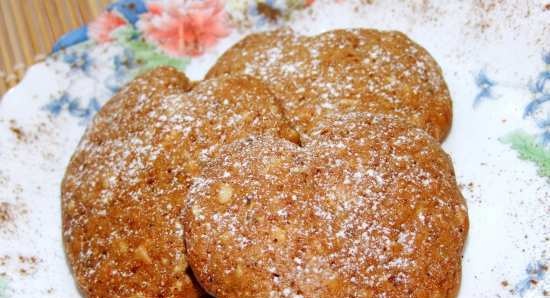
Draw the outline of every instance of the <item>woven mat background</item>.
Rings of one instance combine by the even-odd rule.
[[[44,59],[50,51],[53,44],[63,34],[88,22],[96,17],[111,0],[0,0],[0,97],[10,88],[17,84],[24,74],[28,67]]]

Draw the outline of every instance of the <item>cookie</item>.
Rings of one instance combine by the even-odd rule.
[[[89,297],[197,297],[204,294],[192,276],[184,254],[183,229],[180,220],[182,203],[192,179],[205,160],[216,154],[219,146],[239,139],[250,134],[265,134],[288,138],[298,142],[297,135],[289,126],[272,94],[260,81],[246,76],[226,76],[201,82],[194,86],[192,91],[187,92],[188,81],[173,69],[161,68],[136,79],[111,100],[97,115],[81,141],[68,166],[62,186],[63,232],[66,252],[80,288]]]
[[[163,97],[170,95],[177,95],[188,91],[192,89],[192,82],[182,73],[171,67],[160,67],[138,77],[127,85],[104,104],[95,116],[88,128],[86,132],[90,141],[99,142],[105,139],[121,138],[128,134],[142,130],[146,127],[153,125],[156,120],[154,117],[143,117],[143,115],[157,108]]]
[[[207,74],[208,78],[230,73],[241,73],[255,76],[270,84],[270,88],[282,102],[287,115],[297,130],[307,138],[318,122],[334,113],[355,112],[389,113],[401,117],[413,125],[422,128],[440,141],[448,134],[452,120],[452,102],[440,68],[427,51],[402,33],[394,31],[381,31],[366,29],[337,30],[310,37],[297,35],[288,29],[249,35],[223,54]]]
[[[312,141],[303,147],[272,137],[253,137],[225,146],[215,158],[205,166],[189,190],[183,218],[188,261],[196,277],[208,292],[217,297],[454,297],[459,287],[461,270],[461,256],[468,227],[466,207],[456,183],[451,162],[436,140],[420,129],[412,128],[395,117],[358,113],[338,118],[326,118],[312,134]]]

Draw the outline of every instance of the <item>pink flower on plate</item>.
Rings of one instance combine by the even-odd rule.
[[[138,23],[138,27],[143,33],[146,40],[153,43],[166,52],[175,56],[198,56],[204,53],[205,50],[215,45],[219,39],[228,35],[231,29],[228,23],[228,17],[223,5],[220,0],[194,0],[190,1],[180,0],[166,0],[162,1],[153,1],[148,4],[149,12],[141,15]]]
[[[88,33],[89,37],[93,40],[101,43],[108,42],[113,40],[112,32],[118,28],[127,24],[126,20],[113,11],[105,11],[98,16],[95,21],[94,21],[88,25]]]

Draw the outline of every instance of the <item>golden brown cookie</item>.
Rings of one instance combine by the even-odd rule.
[[[252,137],[224,147],[217,158],[208,163],[190,188],[184,213],[186,246],[189,263],[197,278],[207,291],[218,297],[455,297],[460,281],[462,251],[468,227],[466,206],[456,184],[451,162],[436,140],[420,129],[414,129],[393,117],[359,113],[336,119],[325,119],[312,134],[312,141],[303,148],[274,137]]]
[[[229,73],[235,74],[242,73],[258,77],[270,84],[270,88],[282,102],[288,117],[298,131],[307,137],[320,120],[336,112],[358,112],[362,111],[394,114],[427,131],[438,140],[443,140],[449,131],[452,119],[452,102],[440,68],[427,51],[402,33],[394,31],[380,31],[367,29],[335,30],[311,37],[301,36],[286,29],[277,31],[249,35],[223,54],[207,74],[207,79]]]
[[[189,83],[184,76],[169,68],[161,68],[144,75],[132,82],[110,101],[97,115],[81,141],[68,166],[62,186],[63,230],[66,251],[79,285],[87,297],[197,297],[204,293],[193,279],[184,254],[183,229],[180,219],[182,204],[192,178],[203,162],[216,152],[219,146],[251,134],[267,134],[297,140],[297,135],[288,125],[270,91],[258,80],[246,76],[222,77],[201,82],[186,93]]]

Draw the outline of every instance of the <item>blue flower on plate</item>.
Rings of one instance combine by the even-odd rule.
[[[87,105],[81,105],[80,99],[71,97],[68,93],[63,93],[58,97],[53,99],[47,104],[42,108],[49,112],[54,116],[59,116],[65,109],[71,116],[76,117],[81,119],[80,124],[84,124],[88,122],[91,118],[100,108],[100,104],[95,97],[89,100]]]
[[[43,108],[51,113],[52,115],[57,116],[60,114],[64,107],[68,104],[69,100],[69,99],[68,95],[64,93],[59,97],[51,101],[46,105]]]
[[[548,53],[543,54],[543,60],[546,65],[550,65],[550,52],[546,52]]]
[[[550,130],[547,130],[543,132],[540,137],[541,137],[542,141],[543,144],[546,145],[550,145]]]
[[[475,80],[476,86],[480,89],[474,100],[473,106],[476,107],[483,101],[489,99],[493,99],[494,97],[492,89],[496,84],[496,82],[490,79],[484,70],[482,70],[476,75]]]
[[[92,59],[88,53],[86,52],[79,53],[75,52],[71,52],[73,53],[65,53],[62,57],[63,61],[68,64],[69,64],[72,69],[76,69],[81,71],[85,74],[89,75],[89,72],[91,68],[92,63]]]
[[[122,86],[128,81],[128,78],[131,78],[135,71],[140,66],[137,62],[131,50],[125,49],[122,54],[114,56],[113,61],[113,67],[114,71],[112,75],[108,76],[104,83],[105,85],[113,94],[119,91]]]
[[[550,144],[550,52],[543,55],[542,59],[546,65],[546,69],[540,72],[537,76],[536,80],[530,85],[529,89],[533,95],[533,99],[525,107],[523,116],[525,118],[529,117],[533,119],[539,128],[543,129],[542,140],[544,144]]]
[[[517,284],[514,288],[515,292],[519,294],[522,298],[530,289],[536,288],[535,287],[538,283],[543,280],[548,270],[548,266],[539,261],[540,262],[529,263],[525,271],[527,276]]]
[[[107,11],[115,11],[118,13],[132,25],[134,25],[139,19],[139,15],[148,11],[146,4],[144,0],[119,0],[107,7]],[[52,53],[56,52],[69,47],[86,41],[89,39],[88,30],[88,26],[84,25],[61,36],[52,48]]]
[[[547,52],[549,53],[544,54],[542,58],[543,62],[545,63],[546,69],[538,74],[537,78],[534,83],[531,84],[530,89],[533,94],[538,95],[550,94],[550,52]]]

